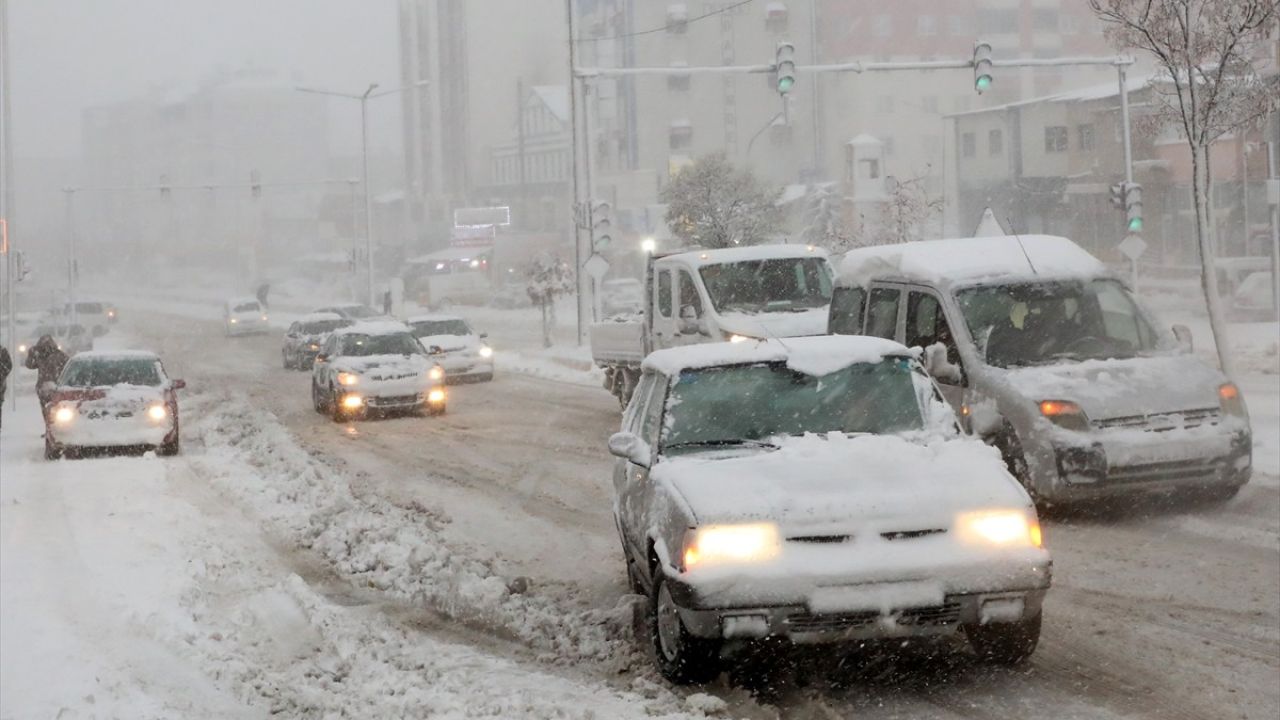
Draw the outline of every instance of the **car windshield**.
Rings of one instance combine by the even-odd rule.
[[[1128,291],[1118,281],[1100,279],[1080,282],[1036,282],[977,287],[959,291],[956,296],[969,330],[990,365],[1003,368],[1093,359],[1133,357],[1156,347],[1157,336]]]
[[[260,312],[260,306],[256,303],[241,303],[235,305],[233,308],[233,312],[240,313]]]
[[[352,306],[344,306],[338,309],[341,313],[350,318],[357,319],[366,319],[380,316],[380,313],[372,308],[362,305],[354,305]]]
[[[382,335],[350,334],[342,337],[340,355],[347,356],[398,355],[424,354],[421,346],[411,334],[402,332]]]
[[[826,306],[830,303],[833,283],[830,268],[824,259],[815,257],[745,261],[703,266],[700,273],[713,305],[718,312],[739,312],[754,313],[792,310],[799,311]]]
[[[327,333],[346,325],[347,323],[339,319],[304,322],[301,326],[300,329],[303,334],[313,335]]]
[[[827,375],[815,376],[795,371],[780,363],[709,368],[683,371],[671,388],[668,401],[668,415],[662,438],[662,450],[668,452],[764,442],[773,436],[812,433],[855,433],[888,434],[923,429],[923,418],[910,360],[903,358],[887,358],[881,362],[855,364]]]
[[[69,362],[60,378],[60,385],[75,387],[97,387],[119,385],[157,386],[162,383],[158,362],[150,358],[107,359],[103,358],[76,358]]]
[[[414,322],[412,326],[416,336],[423,337],[442,335],[465,336],[472,333],[466,322],[460,319],[425,321]]]

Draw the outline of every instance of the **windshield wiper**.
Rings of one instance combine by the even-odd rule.
[[[690,447],[719,447],[746,446],[777,449],[778,445],[764,441],[752,439],[720,439],[718,440],[712,440],[690,441],[666,445],[664,449],[669,450]]]

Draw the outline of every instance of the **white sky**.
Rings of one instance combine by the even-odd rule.
[[[130,97],[167,85],[191,86],[217,68],[232,70],[253,66],[278,71],[284,78],[297,77],[297,83],[355,92],[376,81],[386,88],[398,84],[396,0],[9,0],[13,136],[17,156],[73,156],[79,153],[81,109]],[[400,147],[399,106],[394,96],[370,104],[371,146],[374,150]],[[331,142],[335,155],[358,152],[358,103],[335,100],[331,102]]]

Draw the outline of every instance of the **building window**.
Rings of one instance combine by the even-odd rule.
[[[894,111],[894,96],[890,95],[880,95],[878,98],[878,114],[892,114]]]
[[[671,123],[669,134],[669,148],[673,150],[686,149],[692,146],[692,128],[689,120],[676,120]]]
[[[871,159],[862,159],[860,163],[862,171],[860,175],[864,179],[878,179],[880,175],[879,168],[879,160],[873,158]]]
[[[667,31],[673,34],[682,34],[687,31],[688,19],[688,13],[687,6],[683,3],[674,3],[667,6]]]
[[[788,29],[789,21],[788,9],[783,2],[769,2],[766,6],[766,14],[765,25],[767,31],[775,33],[783,32]]]
[[[873,17],[873,34],[877,37],[890,37],[892,33],[892,16],[885,14],[880,14]]]
[[[1064,126],[1046,126],[1044,134],[1044,145],[1046,153],[1063,153],[1067,151],[1069,143],[1068,136],[1068,128]]]
[[[962,155],[967,158],[975,157],[976,153],[976,134],[971,132],[962,133],[961,139]]]
[[[932,15],[920,15],[917,19],[917,34],[920,36],[932,36],[937,34],[937,17]]]
[[[1095,132],[1093,124],[1082,124],[1078,126],[1078,149],[1082,151],[1090,151],[1094,149],[1095,145]]]
[[[989,148],[989,155],[994,156],[1000,156],[1003,152],[1003,133],[1001,129],[991,129],[988,134]]]
[[[938,113],[938,97],[934,95],[929,95],[922,98],[922,108],[925,112],[934,113]]]

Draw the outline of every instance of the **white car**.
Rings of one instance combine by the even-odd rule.
[[[433,314],[412,317],[407,322],[413,333],[445,370],[446,376],[450,381],[459,380],[492,381],[494,373],[494,354],[492,349],[485,341],[487,334],[481,333],[477,334],[464,319],[453,315]]]
[[[256,298],[240,298],[228,300],[224,305],[224,322],[226,335],[230,337],[249,334],[263,334],[269,332],[269,317],[266,310]]]
[[[442,415],[446,412],[447,399],[444,387],[445,370],[429,357],[426,351],[404,324],[396,321],[370,321],[335,330],[329,335],[315,358],[312,374],[312,400],[315,411],[329,414],[336,422],[373,413],[408,412]]]
[[[132,448],[153,449],[162,455],[176,455],[179,450],[179,417],[176,391],[185,387],[185,382],[168,378],[158,355],[145,351],[81,352],[70,359],[59,377],[56,388],[45,410],[45,459],[57,459],[65,453],[112,448]]]
[[[104,336],[109,330],[110,324],[114,322],[115,310],[104,303],[90,300],[80,300],[75,303],[75,316],[77,324],[84,326],[95,337]],[[72,304],[66,303],[58,313],[60,320],[64,321],[72,315]]]
[[[1030,496],[1008,472],[996,450],[960,433],[954,414],[911,350],[894,342],[875,338],[836,336],[696,345],[653,352],[643,363],[641,380],[609,449],[617,458],[613,474],[615,516],[633,590],[650,598],[649,620],[639,640],[652,643],[659,672],[675,683],[710,681],[720,672],[720,659],[752,640],[768,638],[828,644],[964,634],[980,657],[998,663],[1019,663],[1034,651],[1040,634],[1042,601],[1051,582],[1051,563]]]
[[[356,321],[379,319],[386,319],[388,316],[366,305],[358,303],[342,303],[315,309],[313,313],[330,313],[335,314],[347,320]]]

